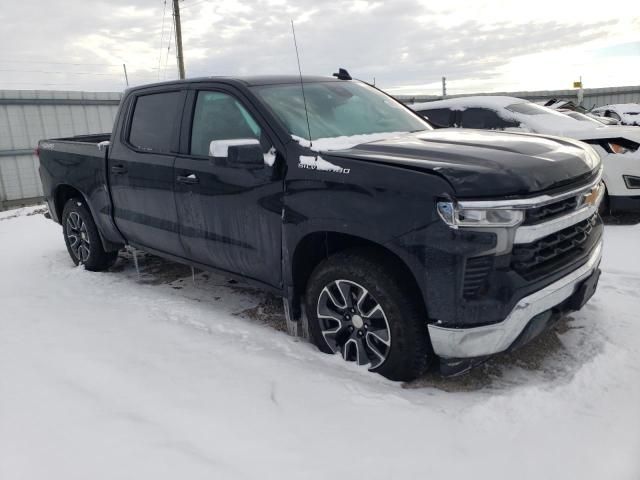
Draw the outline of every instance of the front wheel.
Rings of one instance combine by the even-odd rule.
[[[87,270],[96,271],[105,270],[114,264],[117,258],[118,252],[106,252],[103,248],[97,227],[83,199],[74,198],[67,201],[63,209],[62,220],[63,233],[68,252],[72,260],[76,265],[83,264]]]
[[[309,281],[306,294],[306,309],[312,341],[325,353],[339,353],[345,360],[354,362],[390,379],[406,381],[414,379],[424,371],[433,357],[428,336],[427,319],[415,289],[409,287],[410,283],[398,270],[394,263],[380,261],[374,256],[351,251],[336,254],[323,261],[314,271]]]

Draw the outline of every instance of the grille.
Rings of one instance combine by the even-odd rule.
[[[465,269],[463,289],[463,296],[466,298],[473,298],[478,296],[483,286],[485,286],[487,278],[493,267],[493,256],[484,256],[471,258],[466,260]]]
[[[597,222],[597,213],[590,218],[532,243],[514,246],[511,264],[512,268],[526,279],[536,278],[570,263],[590,246],[589,238]]]
[[[578,197],[576,195],[575,197],[571,197],[558,202],[527,210],[524,224],[536,224],[545,221],[576,209],[578,205]]]

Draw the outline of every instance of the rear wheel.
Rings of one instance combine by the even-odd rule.
[[[67,201],[64,207],[62,217],[62,224],[65,241],[70,257],[76,265],[83,264],[87,270],[96,271],[105,270],[114,264],[119,252],[106,252],[102,245],[97,228],[90,212],[86,206],[84,200],[78,198],[74,198]]]
[[[327,353],[338,353],[347,361],[352,361],[390,379],[407,381],[416,378],[425,370],[433,356],[428,338],[427,319],[413,289],[408,288],[409,282],[397,272],[394,264],[378,261],[373,255],[366,255],[353,251],[346,251],[330,256],[316,268],[310,278],[306,294],[306,309],[311,337],[319,349]]]

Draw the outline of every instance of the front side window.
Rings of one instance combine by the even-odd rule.
[[[309,140],[324,138],[382,133],[408,132],[432,129],[426,122],[397,102],[373,88],[358,82],[329,81],[304,83],[304,91],[309,123],[308,127],[302,92],[301,84],[284,84],[257,86],[251,88],[257,95],[274,113],[292,135]],[[310,129],[312,138],[308,139]]]
[[[135,102],[128,142],[137,149],[157,153],[169,153],[174,139],[175,126],[179,116],[182,103],[182,92],[173,91],[139,96]]]
[[[419,114],[425,116],[426,118],[433,126],[442,128],[451,127],[453,123],[451,120],[452,118],[452,111],[447,108],[437,108],[439,109],[424,110],[418,111]]]
[[[461,112],[461,124],[464,128],[487,129],[503,129],[511,127],[517,127],[520,125],[517,122],[507,121],[499,117],[497,113],[491,110],[482,108],[467,108]]]
[[[250,139],[262,140],[262,132],[260,127],[251,115],[237,99],[225,93],[212,91],[200,91],[197,97],[193,118],[191,137],[191,155],[208,156],[210,143],[215,140]]]

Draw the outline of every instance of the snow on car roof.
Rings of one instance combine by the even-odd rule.
[[[596,109],[599,110],[603,110],[608,109],[616,111],[622,113],[635,113],[640,112],[640,104],[634,103],[627,103],[625,104],[612,104],[603,106]]]
[[[448,108],[454,110],[463,110],[467,108],[487,108],[502,109],[510,105],[517,103],[528,103],[528,101],[519,98],[507,96],[467,96],[435,101],[409,104],[408,106],[413,109],[418,111],[422,109],[427,109]]]
[[[640,132],[630,132],[619,127],[614,127],[576,120],[558,111],[520,98],[505,96],[471,96],[467,97],[459,97],[436,101],[411,104],[407,106],[417,111],[422,111],[440,108],[445,108],[463,111],[468,108],[486,108],[494,111],[503,119],[516,122],[521,125],[517,130],[549,135],[564,136],[580,140],[587,140],[620,136],[635,141],[640,141]]]

